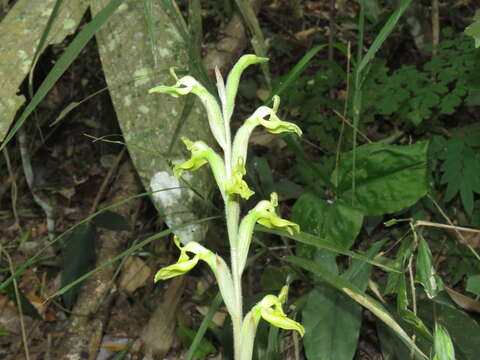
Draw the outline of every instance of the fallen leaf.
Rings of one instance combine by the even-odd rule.
[[[147,281],[150,277],[152,272],[151,270],[144,262],[141,258],[134,256],[130,256],[126,261],[122,273],[120,280],[120,289],[125,291],[128,293],[133,293],[137,289],[145,285]]]

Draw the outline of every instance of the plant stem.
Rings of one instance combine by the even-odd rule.
[[[241,334],[243,319],[243,304],[242,297],[241,274],[239,270],[238,245],[237,237],[239,224],[240,204],[237,200],[227,195],[228,197],[225,203],[226,212],[227,228],[230,244],[231,264],[232,278],[235,295],[235,303],[236,307],[235,314],[231,314],[234,340],[234,359],[236,360],[240,359],[241,351],[240,343],[241,339]]]

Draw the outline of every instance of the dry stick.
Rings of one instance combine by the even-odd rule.
[[[21,231],[19,216],[18,217],[17,206],[17,186],[15,173],[12,169],[7,147],[6,145],[3,151],[8,171],[11,184],[11,199],[12,209],[16,225],[16,227],[20,229]]]
[[[436,201],[429,195],[428,196],[433,203],[447,222],[450,224],[450,227],[444,224],[438,224],[426,222],[423,222],[422,226],[431,226],[440,228],[444,228],[453,229],[460,240],[464,244],[465,244],[477,259],[480,260],[480,255],[473,248],[465,239],[459,230],[473,232],[480,232],[480,231],[472,229],[461,227],[455,226],[451,220]]]
[[[20,299],[20,295],[16,278],[13,278],[13,285],[15,294],[15,298],[17,305],[19,316],[20,324],[21,328],[22,340],[24,347],[24,351],[26,360],[30,360],[29,352],[26,333],[23,315],[22,309],[22,305]],[[16,273],[11,259],[7,251],[0,244],[0,251],[4,254],[7,259],[9,266],[10,271],[12,274]]]
[[[346,119],[348,107],[348,99],[350,87],[350,83],[349,81],[350,75],[351,53],[351,44],[352,43],[348,42],[347,47],[347,68],[346,95],[343,112],[343,116],[339,118]],[[343,136],[345,127],[345,121],[342,121],[340,130],[339,139],[337,145],[336,153],[335,168],[335,176],[336,178],[335,183],[338,184],[339,180],[339,174],[337,170],[340,164],[340,159],[341,145],[343,140]]]
[[[99,203],[106,191],[108,185],[109,185],[112,178],[115,173],[116,173],[120,163],[126,150],[126,147],[124,147],[117,156],[114,163],[113,164],[109,170],[100,187],[99,191],[98,191],[91,208],[90,210],[90,214],[92,214],[96,212]]]
[[[353,129],[354,129],[354,125],[349,121],[340,113],[337,110],[333,109],[334,113],[342,119],[342,121],[348,125]],[[357,129],[358,134],[362,136],[361,137],[369,143],[372,143],[372,140],[369,139],[368,136],[359,130]]]
[[[415,287],[413,271],[413,260],[414,254],[412,253],[409,257],[408,266],[410,285],[411,289],[412,305],[413,312],[416,317],[417,314],[416,294]],[[412,223],[410,223],[410,226],[413,233],[414,242],[416,248],[418,245],[418,236]],[[411,349],[411,353],[410,355],[412,360],[415,358],[415,349],[413,345]],[[412,340],[414,346],[416,338],[416,334],[412,334]]]

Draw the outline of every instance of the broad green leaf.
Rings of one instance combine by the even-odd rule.
[[[366,215],[379,215],[396,212],[414,204],[426,194],[428,189],[427,178],[427,142],[417,142],[416,144],[405,146],[399,146],[376,143],[362,145],[356,149],[356,158],[355,177],[353,182],[352,164],[353,158],[352,152],[342,155],[338,173],[339,183],[337,191],[342,200],[351,204]]]
[[[455,346],[456,354],[456,359],[471,360],[477,360],[480,353],[480,326],[477,321],[470,316],[465,312],[459,309],[446,297],[445,293],[442,293],[432,300],[423,300],[418,303],[418,315],[433,328],[436,323],[444,327],[448,332]]]
[[[103,228],[111,230],[124,231],[128,231],[132,229],[126,219],[122,216],[112,211],[104,211],[93,218],[92,221],[97,227]]]
[[[322,199],[311,193],[306,193],[297,200],[292,209],[292,220],[300,225],[302,230],[316,235],[324,239],[334,245],[346,250],[350,249],[354,242],[361,228],[362,224],[363,216],[361,212],[342,202],[329,203]]]
[[[467,285],[466,290],[476,295],[476,296],[480,296],[480,274],[476,274],[476,275],[469,276],[467,280]]]
[[[308,295],[306,304],[302,314],[303,323],[306,333],[303,341],[307,359],[321,360],[328,359],[348,360],[352,359],[356,351],[362,316],[362,307],[346,294],[327,284],[322,284],[316,286]],[[350,281],[364,291],[367,286],[371,269],[371,265],[356,259],[347,271],[341,277]],[[375,255],[383,244],[383,242],[379,242],[368,251],[370,256]],[[333,273],[337,273],[336,264]]]
[[[426,293],[429,298],[433,298],[438,295],[439,292],[443,290],[443,283],[440,277],[437,275],[433,266],[432,255],[427,243],[420,232],[418,234],[419,241],[416,262],[416,281],[420,282],[423,286]]]
[[[424,359],[429,359],[415,344],[405,331],[400,326],[384,307],[377,301],[365,293],[355,285],[343,278],[328,271],[320,264],[294,256],[286,256],[284,260],[302,268],[320,277],[326,282],[332,286],[348,295],[361,305],[368,309],[388,326],[409,346]]]
[[[90,224],[82,224],[73,230],[70,235],[63,254],[62,287],[66,286],[80,278],[90,270],[94,264],[95,256],[95,243],[98,235],[94,226]],[[81,284],[77,284],[62,295],[65,306],[70,309],[74,304],[77,296],[80,290]]]

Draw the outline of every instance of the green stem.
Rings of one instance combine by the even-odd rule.
[[[231,195],[228,195],[225,203],[228,237],[229,236],[231,260],[232,279],[235,295],[235,301],[236,309],[235,314],[231,314],[234,340],[234,359],[236,360],[240,359],[241,351],[240,343],[241,341],[241,334],[243,319],[243,305],[241,279],[241,274],[239,268],[238,239],[238,233],[240,209],[240,205],[237,199],[233,199]]]

